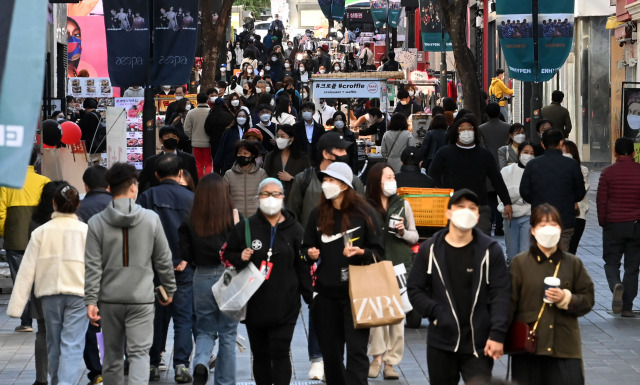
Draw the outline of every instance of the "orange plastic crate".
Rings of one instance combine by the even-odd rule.
[[[413,211],[416,226],[439,227],[445,227],[448,221],[445,215],[450,197],[454,190],[450,189],[422,188],[412,188],[404,187],[397,190],[398,195],[407,200],[410,204]]]

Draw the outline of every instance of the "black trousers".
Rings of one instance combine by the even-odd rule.
[[[98,346],[97,341],[96,333],[100,332],[100,327],[89,324],[86,334],[85,341],[85,345],[83,355],[84,360],[86,367],[89,371],[88,376],[89,380],[92,380],[96,377],[102,374],[102,365],[100,361],[99,350]]]
[[[369,329],[354,329],[350,302],[349,298],[332,298],[318,293],[311,304],[311,315],[314,320],[314,324],[318,336],[324,362],[325,377],[327,385],[367,385],[367,379],[369,363],[367,355],[367,348],[369,336]],[[343,360],[345,345],[347,350],[346,361],[346,368]]]
[[[529,354],[520,354],[511,356],[512,380],[520,385],[585,385],[583,369],[583,364],[581,359],[573,359],[559,358]]]
[[[608,224],[603,227],[603,258],[605,263],[604,267],[605,273],[609,285],[612,292],[616,283],[620,283],[620,268],[623,255],[624,255],[624,275],[622,281],[624,287],[623,298],[623,310],[631,310],[633,303],[638,291],[638,280],[640,264],[640,223],[634,222],[624,222],[622,223],[614,223]]]
[[[465,383],[474,378],[483,379],[490,379],[494,363],[492,358],[486,356],[476,357],[472,354],[464,354],[446,351],[427,346],[427,362],[430,384],[447,385],[458,385],[461,374]]]
[[[575,221],[574,232],[571,239],[569,246],[568,252],[575,255],[577,253],[577,249],[585,228],[586,220],[580,218],[576,218]]]
[[[255,379],[256,385],[287,385],[291,383],[292,371],[290,356],[290,348],[295,326],[295,321],[281,325],[268,327],[247,323],[246,326],[253,358],[253,374]]]

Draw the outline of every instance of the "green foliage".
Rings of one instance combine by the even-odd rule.
[[[270,0],[235,0],[233,5],[242,5],[246,11],[253,11],[255,15],[259,15],[262,11],[266,9],[270,9],[271,3],[270,5]]]

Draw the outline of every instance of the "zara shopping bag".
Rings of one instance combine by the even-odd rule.
[[[349,265],[349,290],[354,328],[358,329],[397,324],[403,321],[405,317],[398,284],[392,263],[388,261],[383,261],[367,265]]]
[[[213,294],[220,310],[226,315],[239,321],[245,320],[246,312],[246,307],[249,300],[262,284],[266,280],[253,263],[249,262],[245,268],[238,270],[233,267],[227,267],[219,280],[212,287]],[[251,242],[251,236],[248,219],[245,218],[245,240],[250,246]]]

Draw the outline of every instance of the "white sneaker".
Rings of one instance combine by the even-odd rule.
[[[309,380],[319,380],[323,381],[325,380],[324,371],[324,365],[323,361],[318,361],[320,362],[312,362],[308,376]]]

